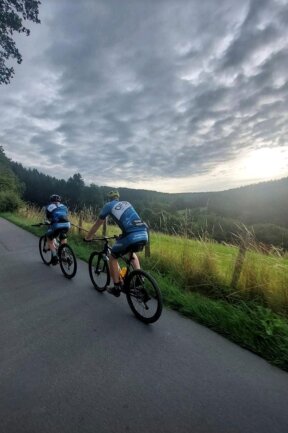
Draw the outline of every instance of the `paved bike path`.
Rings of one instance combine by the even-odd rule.
[[[0,218],[0,433],[7,433],[214,433],[288,433],[288,375],[250,352],[244,350],[206,328],[165,308],[159,321],[148,327],[135,319],[124,297],[117,299],[106,293],[98,294],[91,286],[86,263],[78,261],[78,272],[73,280],[65,279],[59,267],[54,268],[43,265],[38,252],[38,238]]]

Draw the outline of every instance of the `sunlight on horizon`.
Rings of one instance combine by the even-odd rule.
[[[280,147],[275,148],[263,148],[254,150],[240,154],[238,158],[231,161],[222,162],[213,169],[205,174],[192,176],[184,178],[156,179],[152,181],[133,182],[133,185],[127,185],[127,182],[118,183],[118,187],[125,187],[139,189],[145,189],[169,193],[192,192],[199,192],[218,191],[236,188],[265,181],[270,181],[279,179],[284,177],[288,177],[288,148]]]
[[[267,180],[271,178],[279,177],[283,177],[287,176],[288,164],[288,149],[284,149],[282,146],[277,148],[264,148],[250,152],[244,157],[239,168],[242,174],[243,178],[247,178],[253,180]]]
[[[281,178],[288,177],[288,147],[279,147],[275,148],[263,148],[247,152],[242,151],[236,159],[220,162],[205,173],[197,175],[197,174],[184,177],[156,177],[140,180],[103,182],[103,179],[92,176],[83,177],[87,186],[91,183],[103,186],[103,185],[120,188],[142,189],[167,193],[176,193],[203,192],[222,191],[258,183],[260,182],[276,180]],[[41,172],[51,176],[55,175],[55,165],[45,165],[45,159],[43,156],[41,160],[42,165]],[[71,170],[64,170],[60,165],[57,167],[61,172],[63,178],[67,179],[74,174]],[[31,169],[40,169],[34,165],[29,165],[29,157],[26,161],[17,161],[24,163],[24,166]],[[8,151],[7,156],[17,162],[16,155]]]

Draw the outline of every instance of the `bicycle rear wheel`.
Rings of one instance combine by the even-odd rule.
[[[131,272],[128,277],[127,285],[128,289],[126,295],[129,306],[137,318],[145,323],[152,323],[158,320],[162,312],[163,305],[161,292],[154,278],[148,273],[140,269],[138,269]]]
[[[97,252],[93,252],[90,256],[89,261],[89,272],[90,278],[93,284],[95,289],[100,292],[105,291],[110,282],[110,275],[107,257],[102,254]]]
[[[66,278],[70,279],[74,277],[77,271],[77,263],[75,255],[72,249],[69,245],[65,244],[61,244],[58,250],[59,263],[60,265],[61,270]]]
[[[39,242],[39,250],[42,260],[46,265],[50,265],[52,257],[52,255],[51,251],[48,246],[47,237],[48,236],[44,235],[40,237]]]

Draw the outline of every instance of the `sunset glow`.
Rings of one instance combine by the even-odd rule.
[[[243,158],[240,164],[239,177],[244,179],[259,180],[269,180],[274,178],[278,178],[287,175],[288,161],[288,148],[284,149],[282,146],[277,148],[264,148],[250,152]]]

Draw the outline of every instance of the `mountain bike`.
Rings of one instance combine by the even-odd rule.
[[[77,262],[76,257],[71,247],[66,243],[61,244],[60,240],[59,235],[53,240],[59,261],[59,264],[62,272],[66,278],[71,279],[76,275],[77,269]],[[52,253],[48,245],[48,241],[47,234],[45,234],[40,237],[39,242],[39,250],[42,260],[46,265],[50,265],[52,260]],[[33,226],[41,227],[42,226],[48,226],[51,224],[45,223],[39,223],[37,224],[33,224]]]
[[[127,267],[120,272],[121,283],[121,292],[125,294],[129,306],[136,317],[144,323],[152,323],[157,321],[161,315],[163,306],[162,295],[157,283],[153,277],[147,272],[141,269],[134,269],[132,264],[133,256],[133,250],[124,255],[121,255],[118,261],[124,263]],[[109,239],[117,239],[118,236],[114,236],[106,237],[95,238],[87,242],[103,241],[105,246],[99,251],[93,251],[90,256],[88,265],[90,278],[95,289],[99,292],[104,292],[109,286],[111,279],[109,267],[109,258],[111,251],[111,247],[109,244]],[[143,248],[144,244],[138,246]],[[121,279],[121,274],[123,275]]]

